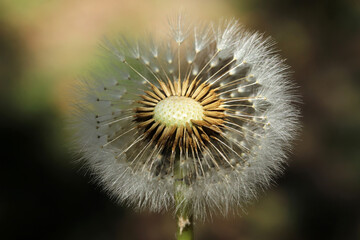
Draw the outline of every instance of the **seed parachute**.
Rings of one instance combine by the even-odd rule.
[[[195,218],[204,218],[207,214],[219,212],[224,215],[241,208],[257,195],[258,191],[269,186],[283,168],[283,164],[299,126],[296,104],[298,99],[294,91],[294,85],[289,79],[286,64],[274,51],[272,41],[261,34],[247,31],[235,20],[227,20],[200,26],[185,24],[179,16],[170,25],[170,38],[159,40],[146,40],[135,43],[117,39],[103,43],[108,60],[103,69],[82,80],[77,88],[77,99],[72,121],[75,133],[75,142],[86,164],[94,174],[101,185],[117,200],[138,208],[162,211],[187,206]],[[181,192],[181,198],[177,197],[176,192]]]

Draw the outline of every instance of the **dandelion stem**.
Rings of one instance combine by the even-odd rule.
[[[175,197],[176,211],[177,231],[176,235],[178,240],[194,240],[193,225],[193,215],[190,204],[185,199],[184,192],[188,187],[184,180],[184,171],[181,165],[181,161],[178,157],[175,160],[175,167],[174,171],[175,175],[175,181],[174,185],[175,189]]]

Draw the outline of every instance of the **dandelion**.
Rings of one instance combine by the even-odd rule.
[[[192,218],[203,219],[210,214],[219,213],[225,215],[242,207],[256,196],[258,191],[269,186],[282,170],[286,156],[298,127],[298,112],[295,106],[294,86],[288,79],[287,67],[282,59],[274,53],[272,41],[261,34],[247,31],[235,20],[226,20],[219,23],[200,26],[187,26],[180,17],[171,23],[169,40],[159,42],[152,40],[131,44],[123,40],[107,41],[104,45],[111,62],[107,69],[82,81],[79,87],[74,118],[78,148],[97,179],[113,197],[138,209],[149,209],[153,211],[174,210],[178,220],[178,235],[191,234]]]

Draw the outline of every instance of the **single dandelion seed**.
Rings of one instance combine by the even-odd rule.
[[[192,218],[203,219],[210,214],[219,213],[226,215],[241,208],[257,195],[258,190],[269,186],[277,174],[281,173],[284,161],[298,128],[298,111],[294,104],[297,100],[293,85],[288,78],[287,67],[279,56],[274,54],[272,41],[261,34],[247,32],[235,19],[213,24],[189,27],[184,25],[180,16],[170,26],[171,38],[158,43],[154,40],[132,44],[122,40],[111,42],[106,40],[104,46],[112,62],[106,70],[80,82],[74,117],[74,125],[76,132],[76,142],[87,164],[107,191],[120,202],[125,202],[139,209],[149,209],[153,211],[175,210],[178,221],[178,236],[191,234]]]

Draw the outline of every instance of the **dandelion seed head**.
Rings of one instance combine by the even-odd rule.
[[[181,126],[181,125],[185,127],[187,123],[191,125],[191,120],[202,120],[203,114],[203,109],[200,103],[191,98],[180,96],[171,96],[161,101],[155,106],[154,110],[154,114],[153,116],[154,120],[166,125],[167,126]]]
[[[180,180],[186,188],[182,189],[184,197],[183,204],[190,204],[195,218],[204,218],[208,214],[219,212],[225,215],[239,207],[243,207],[263,189],[269,186],[283,170],[283,165],[299,126],[298,119],[299,114],[295,104],[298,98],[294,93],[294,84],[290,81],[284,61],[274,53],[272,41],[261,34],[248,32],[236,20],[225,20],[215,23],[190,26],[185,24],[180,15],[171,21],[169,38],[157,43],[153,38],[147,42],[132,43],[124,40],[113,41],[105,40],[104,46],[111,60],[105,71],[98,72],[81,81],[77,89],[77,97],[73,120],[75,132],[75,141],[87,165],[107,191],[120,202],[124,202],[139,209],[149,209],[155,211],[173,210],[176,189],[173,184]],[[180,179],[175,179],[174,167],[178,164],[184,176]]]

